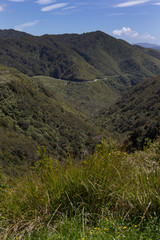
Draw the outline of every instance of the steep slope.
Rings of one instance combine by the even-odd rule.
[[[96,32],[88,33],[80,35],[76,34],[57,35],[57,38],[63,43],[64,43],[86,59],[90,64],[100,71],[105,75],[126,74],[131,74],[138,77],[151,76],[155,74],[160,74],[160,64],[159,60],[145,54],[139,49],[122,40],[118,40],[102,32],[98,31]]]
[[[1,163],[5,165],[7,161],[14,164],[26,160],[32,160],[33,154],[38,145],[42,146],[46,146],[50,154],[57,158],[63,159],[68,153],[72,153],[76,157],[84,156],[85,153],[92,150],[96,142],[96,137],[99,133],[96,127],[88,122],[85,117],[78,112],[66,101],[57,97],[55,93],[50,94],[47,90],[39,86],[33,78],[30,78],[14,69],[0,66],[0,130],[1,134],[0,145],[0,155]]]
[[[0,63],[10,67],[14,67],[26,74],[31,76],[36,75],[44,75],[53,76],[57,78],[72,79],[72,80],[81,79],[93,79],[98,77],[102,77],[101,73],[85,61],[82,57],[72,50],[58,41],[55,36],[51,36],[47,35],[41,37],[37,37],[23,33],[11,30],[8,30],[8,32],[0,32],[0,47],[1,45],[0,54]]]
[[[74,108],[80,110],[82,115],[83,114],[87,114],[88,118],[93,117],[102,109],[107,106],[109,106],[115,102],[119,95],[119,91],[110,86],[109,85],[109,80],[107,79],[97,79],[92,81],[74,82],[75,81],[58,80],[50,77],[42,76],[37,76],[33,78],[36,79],[38,83],[41,83],[46,90],[52,94],[56,95],[59,99],[63,99],[66,101],[71,103]]]
[[[159,122],[160,116],[160,77],[145,80],[138,84],[125,94],[116,104],[111,107],[109,111],[103,111],[101,117],[101,125],[105,128],[111,128],[114,132],[119,134],[121,139],[127,137],[127,135],[130,135],[130,141],[132,141],[132,147],[137,147],[141,148],[145,141],[145,138],[153,139],[160,135],[160,120]]]
[[[160,48],[159,50],[157,49],[151,48],[147,48],[136,45],[134,46],[138,49],[139,49],[148,55],[152,56],[153,57],[158,59],[159,61],[160,59]]]

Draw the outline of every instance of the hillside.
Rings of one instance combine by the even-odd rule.
[[[101,123],[104,128],[111,128],[116,133],[118,133],[121,139],[125,137],[129,134],[131,139],[129,140],[133,142],[134,147],[138,147],[141,148],[144,143],[146,138],[154,139],[160,135],[160,121],[159,123],[160,115],[160,77],[156,77],[154,78],[145,80],[135,86],[130,90],[114,105],[109,110],[104,110],[101,114],[100,119],[101,117]]]
[[[86,59],[90,64],[100,71],[105,75],[110,75],[131,74],[137,77],[141,77],[150,76],[160,73],[159,68],[159,61],[152,57],[145,54],[139,49],[122,40],[118,40],[102,32],[98,31],[96,32],[88,33],[79,35],[77,34],[70,34],[58,35],[57,38],[63,43],[64,43]]]
[[[45,76],[37,76],[33,78],[37,81],[38,85],[39,83],[51,94],[56,94],[57,97],[62,100],[63,99],[71,104],[76,109],[82,113],[80,114],[86,114],[88,118],[93,117],[102,109],[105,107],[109,107],[110,105],[114,103],[120,94],[119,91],[112,87],[109,83],[109,79],[96,79],[98,80],[80,82],[61,80],[57,80],[57,79]]]
[[[33,159],[39,144],[41,146],[46,146],[51,155],[61,159],[67,156],[68,152],[80,158],[93,149],[97,141],[96,137],[99,133],[96,127],[87,120],[86,117],[73,108],[71,104],[63,99],[58,97],[54,92],[50,93],[34,80],[16,70],[16,69],[0,66],[0,99],[1,103],[0,108],[0,133],[1,131],[0,148],[1,164],[5,165],[20,164],[24,161],[34,160]]]
[[[37,75],[45,75],[52,76],[56,78],[73,79],[93,79],[98,77],[102,77],[102,74],[85,61],[82,57],[75,52],[59,42],[55,36],[51,36],[47,35],[41,37],[37,37],[12,30],[5,31],[0,33],[0,43],[1,47],[0,52],[0,63],[10,67],[13,67],[30,76]]]
[[[0,30],[0,43],[1,47],[0,52],[0,63],[10,67],[14,67],[26,74],[30,76],[39,75],[44,75],[53,77],[58,79],[79,80],[93,80],[97,78],[102,78],[108,76],[121,75],[124,82],[123,85],[134,85],[137,77],[140,79],[146,77],[151,77],[160,74],[160,60],[153,56],[149,55],[142,50],[124,41],[116,39],[100,31],[82,34],[46,35],[38,37],[12,30]]]
[[[24,160],[30,161],[31,159],[35,159],[35,155],[38,145],[42,146],[46,146],[50,154],[61,159],[65,158],[68,153],[80,158],[93,150],[95,145],[99,140],[103,136],[119,135],[121,139],[125,139],[127,135],[139,130],[143,142],[146,136],[153,138],[158,135],[158,114],[159,109],[157,92],[159,88],[159,77],[148,80],[142,80],[146,77],[152,76],[160,74],[160,56],[158,51],[153,49],[145,49],[141,47],[131,45],[121,40],[118,40],[100,31],[78,35],[79,34],[47,35],[37,37],[24,33],[12,30],[0,30],[0,63],[6,66],[0,66],[0,98],[1,102],[0,111],[0,127],[1,137],[0,142],[1,150],[0,152],[3,166],[6,160],[10,163],[18,162],[18,164]],[[152,130],[156,129],[152,137],[149,134],[150,125]],[[12,66],[22,71],[21,72],[13,68],[7,66]],[[26,73],[33,77],[29,77],[23,73]],[[122,99],[115,104],[118,98]]]

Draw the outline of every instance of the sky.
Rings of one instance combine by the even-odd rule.
[[[160,45],[160,28],[158,27],[160,22],[160,0],[0,0],[0,29],[13,29],[29,33],[33,35],[53,34],[74,33],[82,33],[100,30],[119,39],[123,39],[131,43],[135,43],[146,42]]]

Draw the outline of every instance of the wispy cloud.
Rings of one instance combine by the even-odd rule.
[[[4,6],[2,5],[0,5],[0,12],[3,12],[4,10]]]
[[[15,26],[14,29],[17,30],[22,31],[24,28],[31,27],[35,25],[40,21],[36,20],[35,21],[29,22],[19,25]]]
[[[68,10],[78,8],[75,6],[70,6],[72,7],[68,7],[61,9],[64,10]]]
[[[49,4],[57,1],[55,0],[37,0],[36,3],[38,3],[40,5],[44,5]]]
[[[143,35],[140,35],[140,38],[146,40],[156,40],[156,38],[148,33],[144,33]]]
[[[155,5],[160,6],[160,2],[158,2],[156,3],[152,4]]]
[[[157,39],[148,33],[144,33],[143,35],[140,35],[137,31],[130,29],[132,28],[127,27],[123,27],[123,28],[119,30],[115,30],[111,33],[115,36],[118,37],[124,36],[132,38],[137,38],[147,40],[154,40]]]
[[[56,4],[45,7],[40,10],[43,11],[45,11],[43,12],[54,10],[61,8],[62,8],[68,5],[68,3],[58,3],[60,4]]]
[[[125,7],[129,7],[142,4],[146,3],[152,0],[137,0],[133,1],[129,1],[118,4],[113,7],[121,7],[121,8]]]
[[[105,15],[109,16],[121,16],[125,14],[123,13],[110,13]]]

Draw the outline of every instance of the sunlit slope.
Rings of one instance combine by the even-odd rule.
[[[146,53],[136,47],[131,45],[125,41],[116,39],[102,32],[98,31],[79,35],[77,34],[66,34],[57,36],[60,41],[65,44],[72,49],[82,56],[93,66],[100,71],[105,75],[124,74],[133,74],[139,76],[151,76],[155,74],[160,74],[160,61],[152,56],[150,56]]]
[[[147,138],[154,139],[160,135],[160,120],[159,122],[160,116],[160,77],[155,77],[157,78],[147,79],[138,84],[125,94],[123,96],[117,103],[108,109],[102,111],[99,117],[102,126],[107,129],[112,129],[113,132],[118,133],[122,137],[126,137],[131,134],[132,141],[136,139],[136,143],[137,147],[144,143],[146,137]]]
[[[56,94],[57,97],[62,100],[63,99],[68,102],[70,102],[75,109],[80,110],[82,115],[85,114],[89,115],[94,116],[102,109],[106,106],[108,107],[109,106],[114,103],[119,95],[119,92],[114,89],[114,88],[110,86],[109,81],[108,79],[97,79],[92,81],[78,82],[69,81],[63,80],[59,80],[52,78],[44,76],[38,76],[33,78],[38,81],[37,82],[42,84],[45,90],[46,89],[51,94]]]
[[[92,150],[96,142],[95,138],[99,133],[96,127],[86,121],[85,115],[84,117],[68,103],[53,94],[50,96],[49,92],[38,85],[36,81],[32,78],[30,78],[15,69],[0,66],[0,125],[1,137],[0,152],[5,162],[4,154],[6,154],[8,160],[18,161],[22,159],[24,160],[32,157],[32,149],[36,150],[38,145],[45,146],[51,154],[57,158],[63,158],[69,153],[73,154],[76,157],[81,157],[87,152]]]

